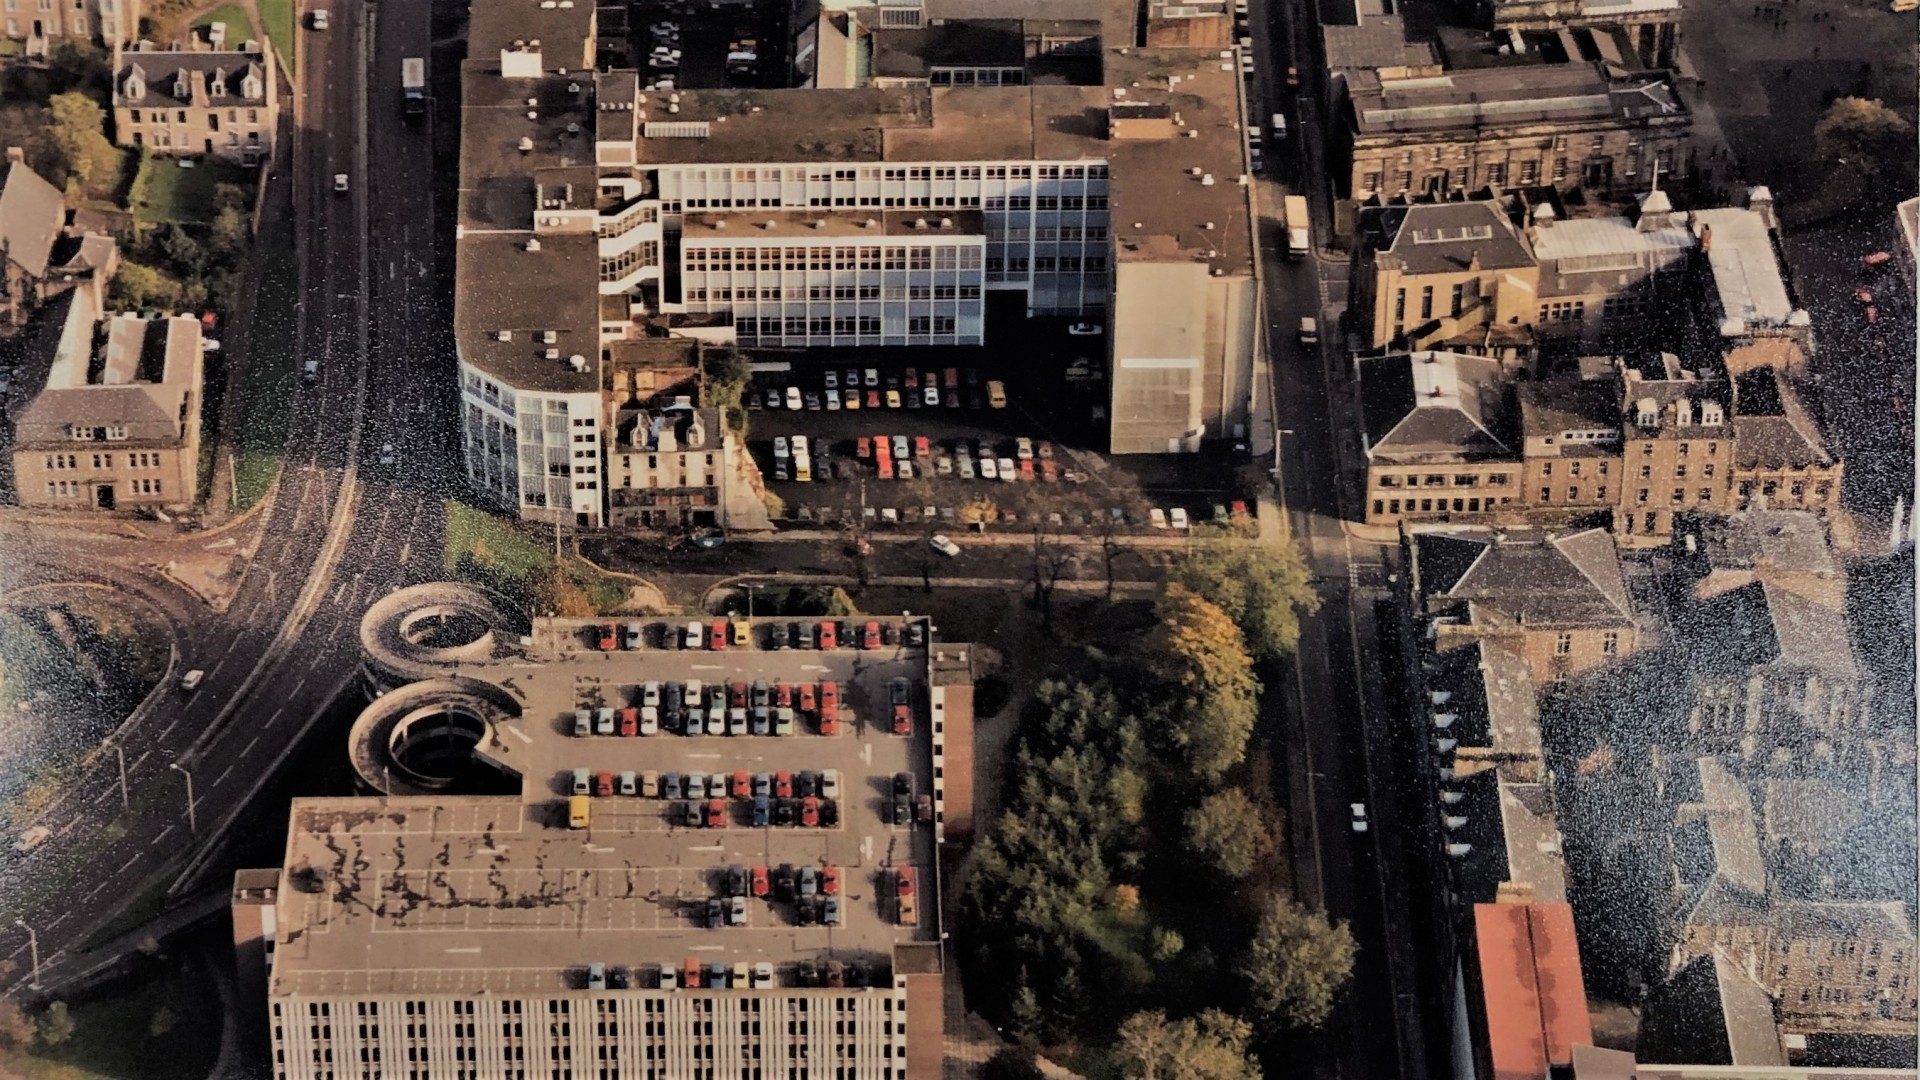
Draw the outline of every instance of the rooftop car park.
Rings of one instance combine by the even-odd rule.
[[[272,977],[284,992],[311,994],[369,978],[409,986],[430,967],[441,990],[528,992],[599,986],[643,990],[889,985],[895,945],[937,938],[936,899],[901,905],[900,876],[932,886],[942,797],[936,758],[947,718],[930,683],[934,663],[966,665],[966,647],[932,643],[925,619],[809,622],[804,648],[785,648],[794,619],[693,623],[538,620],[527,635],[495,634],[485,654],[442,665],[439,676],[387,689],[354,725],[354,760],[367,786],[393,792],[389,798],[297,801],[285,865],[298,930],[277,955]],[[519,786],[517,795],[467,795],[451,789],[449,758],[462,755]],[[420,666],[434,649],[370,660],[385,672]],[[657,647],[698,627],[698,652]],[[399,652],[407,643],[374,630],[362,636]],[[696,708],[725,721],[692,727]],[[435,611],[456,606],[433,596]]]

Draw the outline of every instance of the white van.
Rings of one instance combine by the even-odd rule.
[[[1287,122],[1283,113],[1276,112],[1271,115],[1271,129],[1272,137],[1277,141],[1287,139]]]
[[[184,674],[179,681],[179,688],[185,692],[194,691],[203,682],[205,675],[205,671],[201,669],[193,669]]]

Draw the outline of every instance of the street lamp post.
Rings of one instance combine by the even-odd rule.
[[[16,918],[15,925],[27,932],[29,936],[30,953],[33,972],[31,986],[33,990],[38,991],[42,989],[41,978],[41,965],[37,942],[37,932],[22,919]]]
[[[191,775],[187,769],[177,762],[169,763],[169,768],[182,774],[186,782],[190,831],[197,835],[197,822]]]

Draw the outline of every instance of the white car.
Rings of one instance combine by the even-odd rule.
[[[1149,514],[1150,525],[1154,528],[1159,529],[1164,529],[1168,527],[1168,521],[1165,513],[1161,508],[1155,507],[1150,509]]]
[[[774,985],[774,966],[769,962],[762,961],[754,965],[751,984],[753,989],[771,989]]]
[[[1016,457],[1020,460],[1032,460],[1034,456],[1034,449],[1032,440],[1027,437],[1017,437],[1016,442]]]
[[[773,455],[776,460],[782,460],[790,457],[787,437],[783,436],[776,436],[773,441]]]
[[[930,382],[923,387],[923,400],[926,405],[931,406],[938,406],[940,402],[939,388]]]
[[[1070,325],[1067,329],[1067,333],[1071,336],[1101,336],[1104,332],[1104,328],[1097,324],[1083,322]]]
[[[1189,528],[1189,519],[1185,508],[1176,507],[1169,511],[1171,526],[1176,529],[1184,530]]]
[[[894,466],[896,479],[909,480],[914,478],[914,468],[910,461],[902,459],[896,462]]]
[[[347,173],[337,173],[333,175],[332,186],[334,193],[347,193],[349,190],[349,178]]]
[[[982,479],[992,480],[997,478],[997,466],[994,458],[983,456],[979,461],[978,468],[979,474]],[[966,475],[963,461],[963,476]]]
[[[839,376],[837,371],[833,370],[827,370],[824,375],[824,387],[828,389],[833,389],[839,387]]]
[[[970,480],[976,477],[976,470],[973,458],[963,456],[957,459],[956,470],[959,479]]]
[[[874,368],[865,368],[863,376],[863,383],[866,388],[877,388],[880,382],[878,370]]]
[[[642,695],[642,707],[658,708],[661,704],[661,683],[655,679],[644,683]]]
[[[803,407],[802,395],[798,387],[790,386],[785,389],[784,401],[786,409],[799,412]]]
[[[839,411],[841,408],[841,399],[840,392],[836,389],[829,389],[825,391],[825,408],[829,411]]]
[[[820,793],[823,798],[836,799],[840,796],[840,772],[836,769],[827,769],[822,772]]]
[[[394,464],[395,460],[395,450],[393,444],[389,443],[384,443],[381,448],[379,460],[380,464],[384,466],[390,466]]]
[[[937,475],[942,476],[949,476],[954,472],[952,459],[944,455],[942,455],[935,460],[935,467]]]
[[[1018,479],[1018,470],[1013,460],[1008,458],[1000,458],[997,462],[997,470],[1002,481],[1011,482]]]
[[[959,546],[946,536],[941,534],[936,534],[929,539],[929,546],[934,550],[949,557],[957,556],[960,552]]]
[[[217,353],[221,351],[221,343],[218,339],[204,338],[201,344],[201,351],[204,353]]]
[[[314,9],[310,14],[310,23],[313,30],[318,31],[324,31],[328,29],[329,21],[329,12],[325,9]]]
[[[893,457],[898,461],[904,462],[912,457],[907,437],[903,435],[895,435],[891,439],[892,443]]]
[[[1366,833],[1369,828],[1367,809],[1365,803],[1351,803],[1350,807],[1351,819],[1351,830],[1356,833]]]
[[[796,435],[791,438],[792,453],[796,458],[809,456],[810,443],[807,436],[801,435]]]
[[[651,736],[659,733],[659,709],[654,706],[643,706],[640,712],[639,727],[640,734],[644,736]]]

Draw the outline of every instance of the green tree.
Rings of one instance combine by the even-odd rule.
[[[156,1038],[166,1035],[176,1027],[178,1022],[178,1016],[167,1005],[162,1005],[157,1008],[150,1018],[148,1029],[149,1035]]]
[[[1163,725],[1170,743],[1184,754],[1188,766],[1202,779],[1214,783],[1243,759],[1254,725],[1258,685],[1241,631],[1218,606],[1175,583],[1165,590],[1158,607],[1159,623],[1145,641],[1145,667],[1174,690]]]
[[[53,44],[47,55],[47,70],[54,93],[81,91],[102,102],[110,100],[111,76],[108,54],[103,50],[69,38],[62,38]]]
[[[217,211],[208,231],[210,244],[214,252],[224,261],[230,262],[245,251],[251,238],[251,229],[247,211],[228,207]]]
[[[1157,962],[1165,963],[1177,957],[1185,948],[1184,937],[1175,929],[1164,927],[1155,927],[1150,934],[1149,950],[1150,958]]]
[[[1293,654],[1299,641],[1301,616],[1316,611],[1320,602],[1301,551],[1292,543],[1219,542],[1202,546],[1173,563],[1169,578],[1219,607],[1244,633],[1249,650],[1262,659],[1278,659]]]
[[[36,1033],[35,1023],[12,998],[0,998],[0,1047],[24,1048],[31,1043]]]
[[[1208,1010],[1191,1019],[1171,1021],[1158,1010],[1133,1014],[1120,1025],[1114,1057],[1126,1076],[1140,1080],[1260,1080],[1262,1072],[1247,1050],[1253,1030],[1247,1022],[1217,1010]]]
[[[54,95],[50,101],[51,121],[41,135],[41,156],[51,171],[48,179],[62,186],[72,183],[88,194],[105,194],[118,183],[121,155],[105,137],[105,112],[99,103],[80,90]]]
[[[1269,848],[1269,832],[1258,807],[1240,787],[1230,787],[1206,797],[1185,815],[1187,846],[1211,867],[1230,878],[1239,879],[1250,875]]]
[[[1842,97],[1835,100],[1814,127],[1815,152],[1826,169],[1829,182],[1849,204],[1876,196],[1898,198],[1912,191],[1915,166],[1914,131],[1910,124],[1880,101],[1855,97]]]
[[[175,309],[181,306],[182,291],[179,284],[162,271],[137,262],[124,261],[110,283],[110,300],[115,306],[133,309],[147,309],[152,308]]]
[[[743,396],[751,376],[750,361],[747,355],[736,350],[724,349],[705,352],[701,358],[706,403],[721,410],[729,426],[737,431],[744,426]]]
[[[983,1064],[979,1074],[981,1080],[1044,1080],[1045,1075],[1038,1066],[1035,1051],[1027,1046],[1004,1048]]]
[[[49,1047],[56,1047],[69,1041],[75,1033],[75,1023],[71,1017],[66,1003],[62,1001],[54,1001],[46,1010],[39,1022],[39,1037],[42,1043]]]
[[[205,273],[208,267],[208,254],[204,245],[186,228],[177,224],[169,224],[162,227],[158,235],[158,247],[175,267],[184,271],[188,279],[196,278]]]
[[[1239,969],[1250,985],[1252,1006],[1261,1016],[1286,1026],[1310,1028],[1323,1023],[1331,1011],[1333,1001],[1350,978],[1357,946],[1345,922],[1330,923],[1322,913],[1311,912],[1285,897],[1267,897],[1247,953]]]

